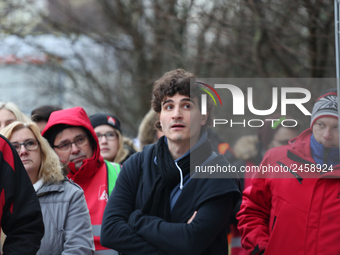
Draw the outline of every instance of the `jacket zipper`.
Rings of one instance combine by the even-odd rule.
[[[300,184],[302,184],[303,178],[297,174],[298,173],[292,171],[289,167],[282,163],[283,162],[278,161],[277,163],[282,166],[287,168],[291,174],[293,174],[296,178]]]
[[[329,153],[331,148],[324,148],[323,157],[323,163],[328,165]]]
[[[274,218],[272,228],[271,230],[273,230],[274,226],[276,222],[277,217],[275,215]]]
[[[43,196],[44,195],[48,193],[49,192],[45,192],[43,193],[37,194],[37,197]]]

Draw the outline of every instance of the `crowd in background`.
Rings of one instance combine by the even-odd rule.
[[[176,88],[175,92],[158,92],[152,102],[153,106],[141,122],[135,139],[124,136],[124,125],[113,113],[97,113],[90,116],[80,107],[63,109],[59,106],[47,105],[36,108],[29,117],[25,116],[13,102],[0,103],[0,134],[7,138],[19,156],[31,182],[39,201],[45,230],[37,254],[95,254],[99,255],[124,253],[139,254],[173,254],[177,252],[165,238],[170,239],[171,234],[176,233],[183,239],[176,244],[180,248],[182,242],[190,247],[191,240],[195,235],[181,235],[181,231],[196,231],[179,229],[174,225],[163,231],[164,221],[155,221],[158,217],[168,222],[183,222],[195,228],[193,221],[204,222],[204,215],[197,212],[210,212],[207,208],[227,212],[224,216],[215,211],[216,219],[228,217],[227,221],[222,221],[225,230],[209,234],[214,236],[209,243],[199,249],[201,254],[303,254],[315,248],[317,254],[330,254],[327,245],[335,246],[335,250],[339,251],[332,238],[320,241],[320,247],[310,244],[311,240],[320,239],[319,231],[332,231],[331,224],[337,224],[334,202],[331,198],[333,189],[338,200],[340,183],[334,171],[331,179],[323,178],[313,173],[312,178],[303,176],[307,173],[293,174],[297,181],[291,178],[283,181],[270,175],[262,179],[252,173],[239,173],[240,181],[237,185],[228,179],[223,185],[231,190],[225,194],[217,188],[222,186],[218,181],[209,183],[216,189],[209,191],[205,183],[195,184],[213,197],[209,203],[204,200],[191,215],[184,220],[176,219],[177,213],[170,214],[166,212],[167,205],[163,205],[164,200],[169,204],[171,213],[176,202],[187,195],[182,189],[194,184],[184,172],[187,162],[183,154],[173,161],[162,146],[174,146],[169,138],[171,134],[165,127],[164,112],[181,105],[188,95],[182,92],[182,82],[177,85],[174,77],[170,84]],[[229,164],[225,159],[238,168],[280,163],[289,167],[293,164],[313,164],[325,165],[327,169],[339,163],[338,137],[334,133],[337,128],[337,90],[329,90],[318,99],[313,109],[311,127],[300,135],[299,126],[289,128],[267,122],[257,130],[257,135],[241,136],[233,147],[226,142],[211,128],[205,128],[207,120],[202,121],[196,147],[189,147],[192,159],[196,150],[202,150],[206,141],[210,141],[211,147],[210,155],[223,155],[222,164]],[[174,170],[177,176],[179,171],[179,186],[171,183],[171,193],[166,193],[165,188],[170,184],[165,181]],[[123,174],[115,190],[116,182],[123,167],[132,171],[141,168],[142,177]],[[291,234],[289,247],[282,248],[286,243],[284,235],[297,225],[296,232],[301,235],[300,244],[295,234]],[[314,223],[306,219],[303,223],[288,219],[290,210],[301,218],[312,217],[314,212]],[[1,233],[2,247],[10,247],[12,239]],[[179,130],[185,127],[184,117],[178,121],[175,127]],[[281,120],[289,117],[275,114],[267,118]],[[119,239],[128,239],[131,248],[126,248]],[[150,170],[155,162],[155,172],[162,178],[155,178]],[[297,191],[305,194],[291,202],[292,198]],[[222,202],[228,205],[227,209],[212,202]],[[176,74],[183,78],[188,74],[178,70]],[[212,159],[208,158],[196,160],[201,164]],[[170,108],[163,108],[170,97]],[[227,251],[218,247],[226,242]],[[242,200],[237,194],[239,190],[244,192]],[[310,198],[308,194],[314,194],[317,188],[319,194]],[[185,208],[177,216],[186,215]],[[113,233],[121,236],[113,241]],[[224,237],[224,233],[228,234],[225,241],[218,240]],[[220,192],[215,200],[213,192]],[[212,221],[208,222],[213,226],[219,222]],[[7,226],[3,223],[2,228],[7,232]],[[323,177],[332,174],[326,171]],[[158,245],[165,248],[162,252]],[[160,81],[166,83],[166,77]],[[147,218],[146,214],[156,218]],[[190,107],[196,106],[192,101]],[[202,138],[203,130],[206,137]],[[302,206],[303,200],[308,201]],[[162,98],[157,102],[157,96]]]

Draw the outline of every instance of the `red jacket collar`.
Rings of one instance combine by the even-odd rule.
[[[302,163],[308,163],[308,162],[316,164],[312,156],[311,152],[310,143],[310,139],[312,134],[312,130],[313,129],[309,128],[304,131],[297,137],[289,141],[289,146],[288,150],[296,156],[299,157]],[[333,167],[333,169],[340,170],[340,164],[337,164],[337,165]]]
[[[310,146],[310,138],[312,134],[312,132],[311,128],[309,128],[304,131],[297,137],[289,141],[290,149],[290,151],[304,160],[312,162],[314,162],[314,159],[312,158]]]

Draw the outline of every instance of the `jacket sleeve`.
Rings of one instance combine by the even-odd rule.
[[[64,229],[65,233],[64,250],[61,255],[83,255],[94,254],[95,249],[94,246],[94,241],[92,231],[92,227],[90,218],[84,194],[81,188],[77,189],[73,195],[69,205],[69,209],[66,218],[65,228]],[[73,184],[67,183],[68,186]]]
[[[139,182],[141,159],[140,154],[134,154],[124,164],[119,175],[114,189],[110,197],[104,213],[102,225],[100,241],[102,246],[113,249],[120,252],[128,254],[157,254],[160,249],[157,248],[135,232],[127,223],[131,213],[135,210],[135,200]]]
[[[250,186],[244,190],[243,195],[243,200],[240,209],[239,213],[237,214],[238,224],[238,228],[242,236],[242,245],[248,252],[252,252],[252,254],[257,254],[262,251],[265,250],[269,239],[269,226],[271,206],[271,192],[269,183],[268,179],[262,178],[254,178],[251,186]]]
[[[234,193],[229,193],[225,196],[211,199],[203,203],[198,210],[194,219],[190,224],[184,223],[170,223],[158,217],[143,214],[140,210],[136,210],[131,216],[129,223],[137,233],[148,241],[169,254],[184,255],[191,255],[202,254],[214,240],[218,234],[226,229],[235,201]]]
[[[44,227],[40,205],[32,184],[22,163],[17,153],[1,135],[0,140],[0,198],[3,211],[1,219],[1,224],[4,232],[7,236],[4,245],[3,250],[4,254],[36,254],[40,246],[41,240],[44,234]]]

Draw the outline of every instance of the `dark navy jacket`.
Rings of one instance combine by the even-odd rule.
[[[167,254],[181,255],[196,254],[210,254],[217,255],[228,254],[227,227],[229,218],[234,205],[240,197],[237,179],[191,179],[183,189],[171,212],[170,223],[158,217],[143,214],[140,210],[147,198],[157,177],[156,166],[153,155],[154,145],[144,146],[143,152],[132,155],[124,164],[116,183],[115,187],[106,207],[103,219],[101,237],[102,245],[119,251],[124,254],[157,254],[161,251]],[[215,165],[229,165],[229,163],[221,154],[213,159]],[[199,211],[191,224],[187,224],[188,219],[192,216],[195,211]]]

